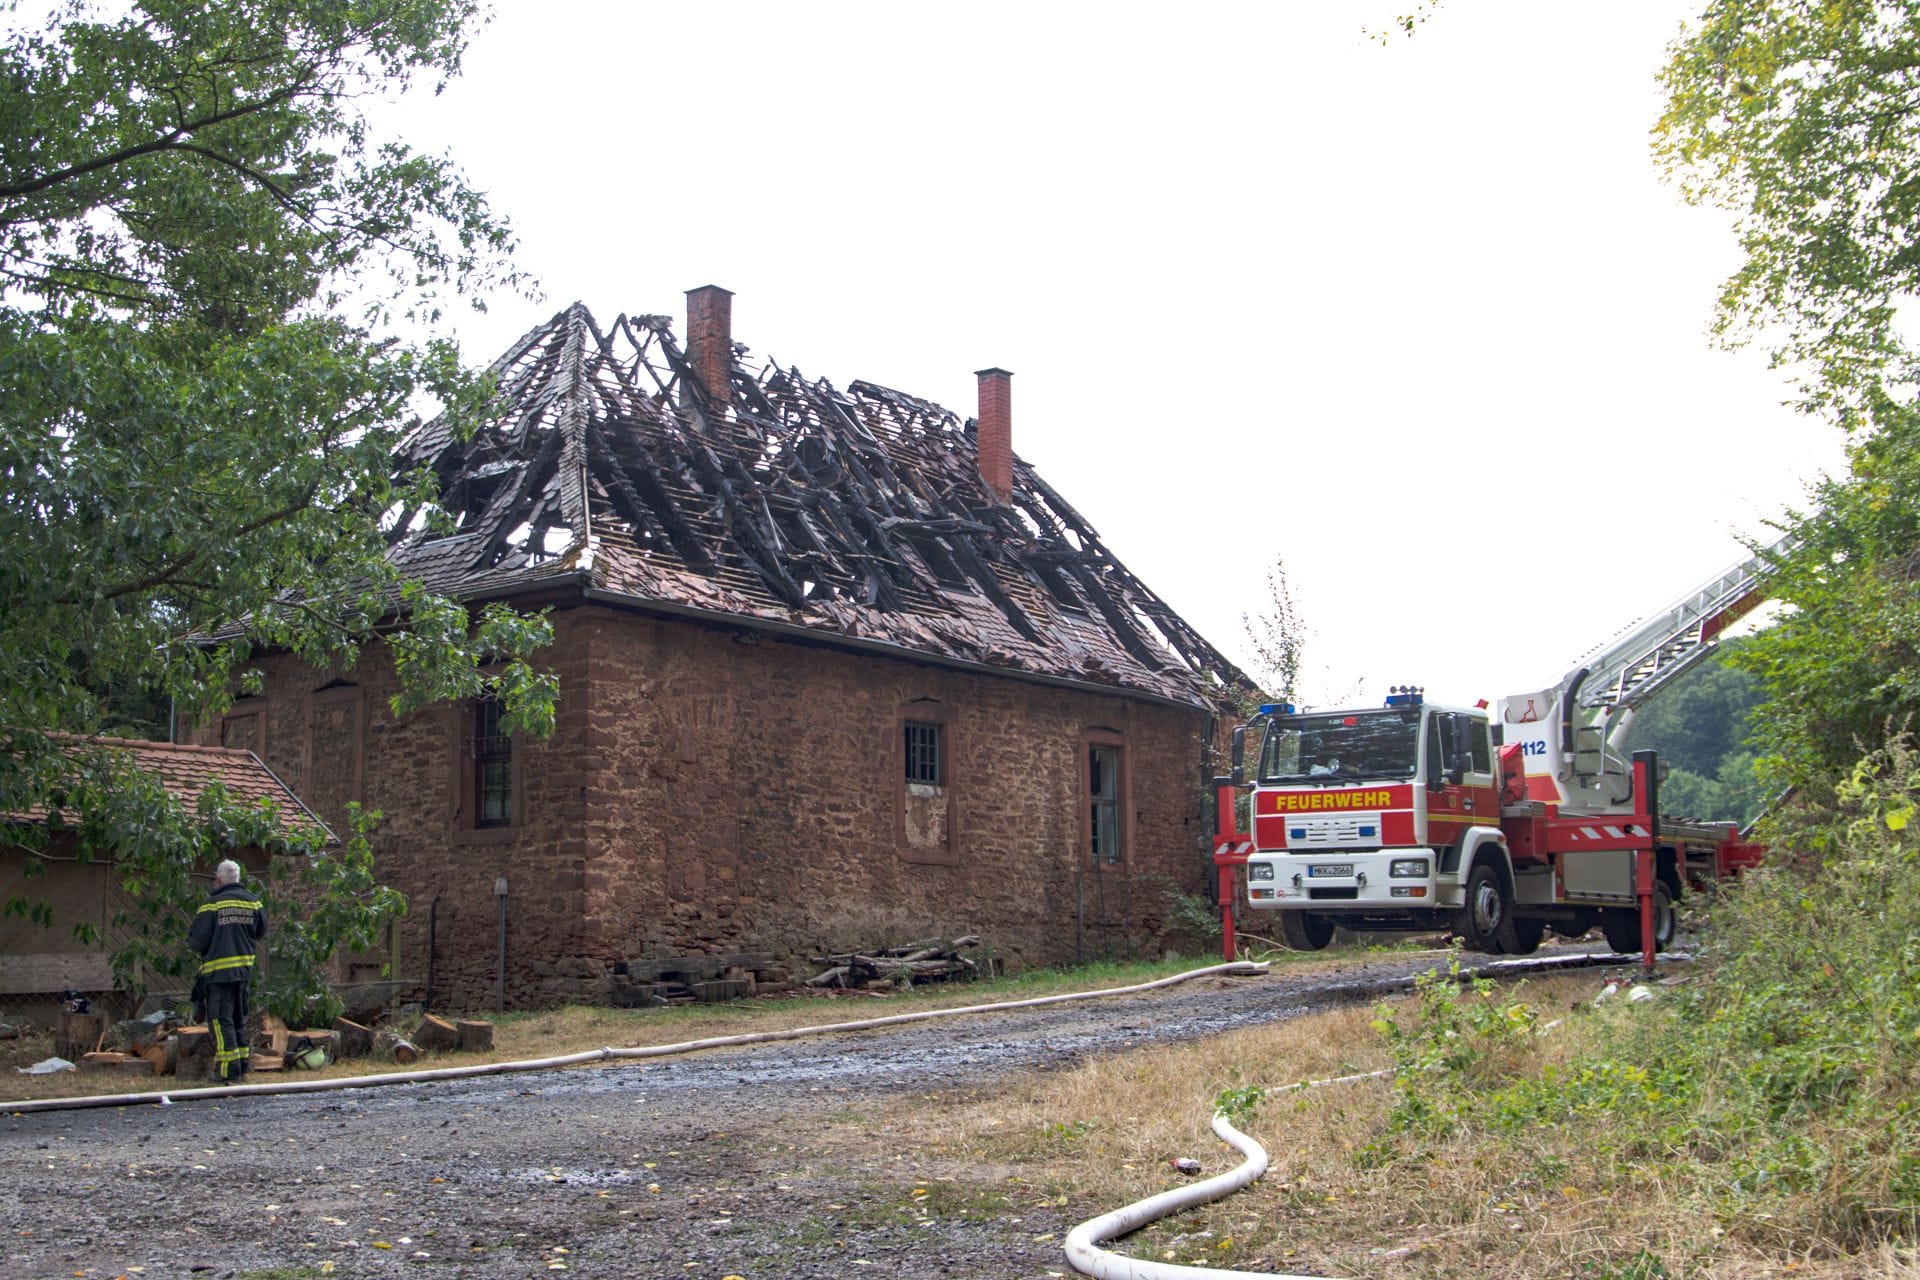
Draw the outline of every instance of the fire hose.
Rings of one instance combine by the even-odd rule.
[[[44,1099],[0,1103],[0,1109],[14,1114],[144,1104],[169,1105],[178,1102],[305,1093],[441,1081],[519,1072],[542,1071],[604,1061],[641,1059],[909,1024],[942,1018],[1028,1008],[1141,993],[1201,978],[1219,975],[1257,976],[1268,972],[1265,963],[1239,962],[1202,967],[1153,981],[1121,987],[923,1011],[805,1027],[713,1037],[662,1045],[610,1047],[546,1058],[323,1079],[206,1087],[174,1091],[157,1091]]]

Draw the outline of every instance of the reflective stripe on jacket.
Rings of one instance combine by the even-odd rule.
[[[267,924],[263,905],[241,884],[220,886],[198,910],[189,933],[189,945],[204,958],[199,972],[207,982],[247,981],[254,966],[256,943],[266,934]]]

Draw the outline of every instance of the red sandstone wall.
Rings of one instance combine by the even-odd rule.
[[[458,733],[449,707],[397,718],[387,709],[394,676],[383,652],[369,652],[346,691],[283,656],[268,658],[265,699],[242,711],[263,715],[264,759],[331,821],[355,793],[385,814],[375,840],[384,876],[413,903],[401,930],[400,976],[425,985],[429,915],[435,920],[434,998],[443,1008],[490,1007],[497,940],[494,878],[508,877],[508,1005],[604,997],[618,960],[684,952],[774,952],[802,971],[819,952],[974,931],[1012,967],[1162,949],[1169,888],[1205,893],[1205,808],[1198,780],[1201,715],[1120,699],[806,645],[588,607],[556,613],[556,643],[544,658],[562,677],[562,704],[553,738],[519,747],[521,821],[507,833],[462,834],[455,819]],[[936,860],[904,858],[898,832],[901,708],[919,698],[915,719],[937,704],[946,720],[948,848]],[[1084,731],[1118,731],[1128,751],[1130,833],[1125,863],[1095,868],[1084,851]],[[348,723],[361,725],[359,756],[343,759]]]

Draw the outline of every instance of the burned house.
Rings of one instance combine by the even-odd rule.
[[[619,316],[605,326],[576,304],[529,333],[497,362],[498,410],[470,436],[436,420],[406,442],[397,469],[431,468],[458,528],[431,532],[401,512],[392,554],[408,573],[444,595],[551,610],[556,642],[540,657],[562,680],[556,732],[539,742],[502,735],[497,704],[483,702],[394,717],[392,665],[376,649],[351,673],[310,671],[286,654],[266,658],[264,690],[203,731],[208,740],[258,751],[329,821],[354,799],[385,814],[375,840],[383,876],[413,904],[399,932],[398,971],[446,1006],[603,998],[654,956],[754,952],[797,969],[822,952],[970,931],[1012,966],[1160,949],[1167,939],[1168,891],[1207,891],[1202,751],[1218,703],[1245,678],[1105,549],[1089,524],[1011,450],[1010,374],[982,370],[978,418],[858,380],[843,388],[750,356],[732,340],[727,290],[691,290],[684,348],[664,316]]]

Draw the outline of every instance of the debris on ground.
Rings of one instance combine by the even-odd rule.
[[[27,1075],[49,1075],[61,1072],[69,1072],[77,1070],[74,1063],[58,1056],[45,1059],[28,1067],[15,1068],[17,1073]]]
[[[693,1003],[712,1003],[789,991],[793,988],[785,969],[776,967],[773,955],[766,953],[733,953],[721,954],[656,956],[629,959],[616,966],[616,976],[624,980],[612,991],[611,1002],[615,1008],[641,1008]]]
[[[806,982],[809,987],[858,987],[877,982],[900,986],[958,976],[970,978],[978,975],[979,969],[974,961],[960,954],[962,950],[978,946],[980,941],[976,934],[947,940],[933,939],[895,947],[814,957],[817,963],[830,966]]]

